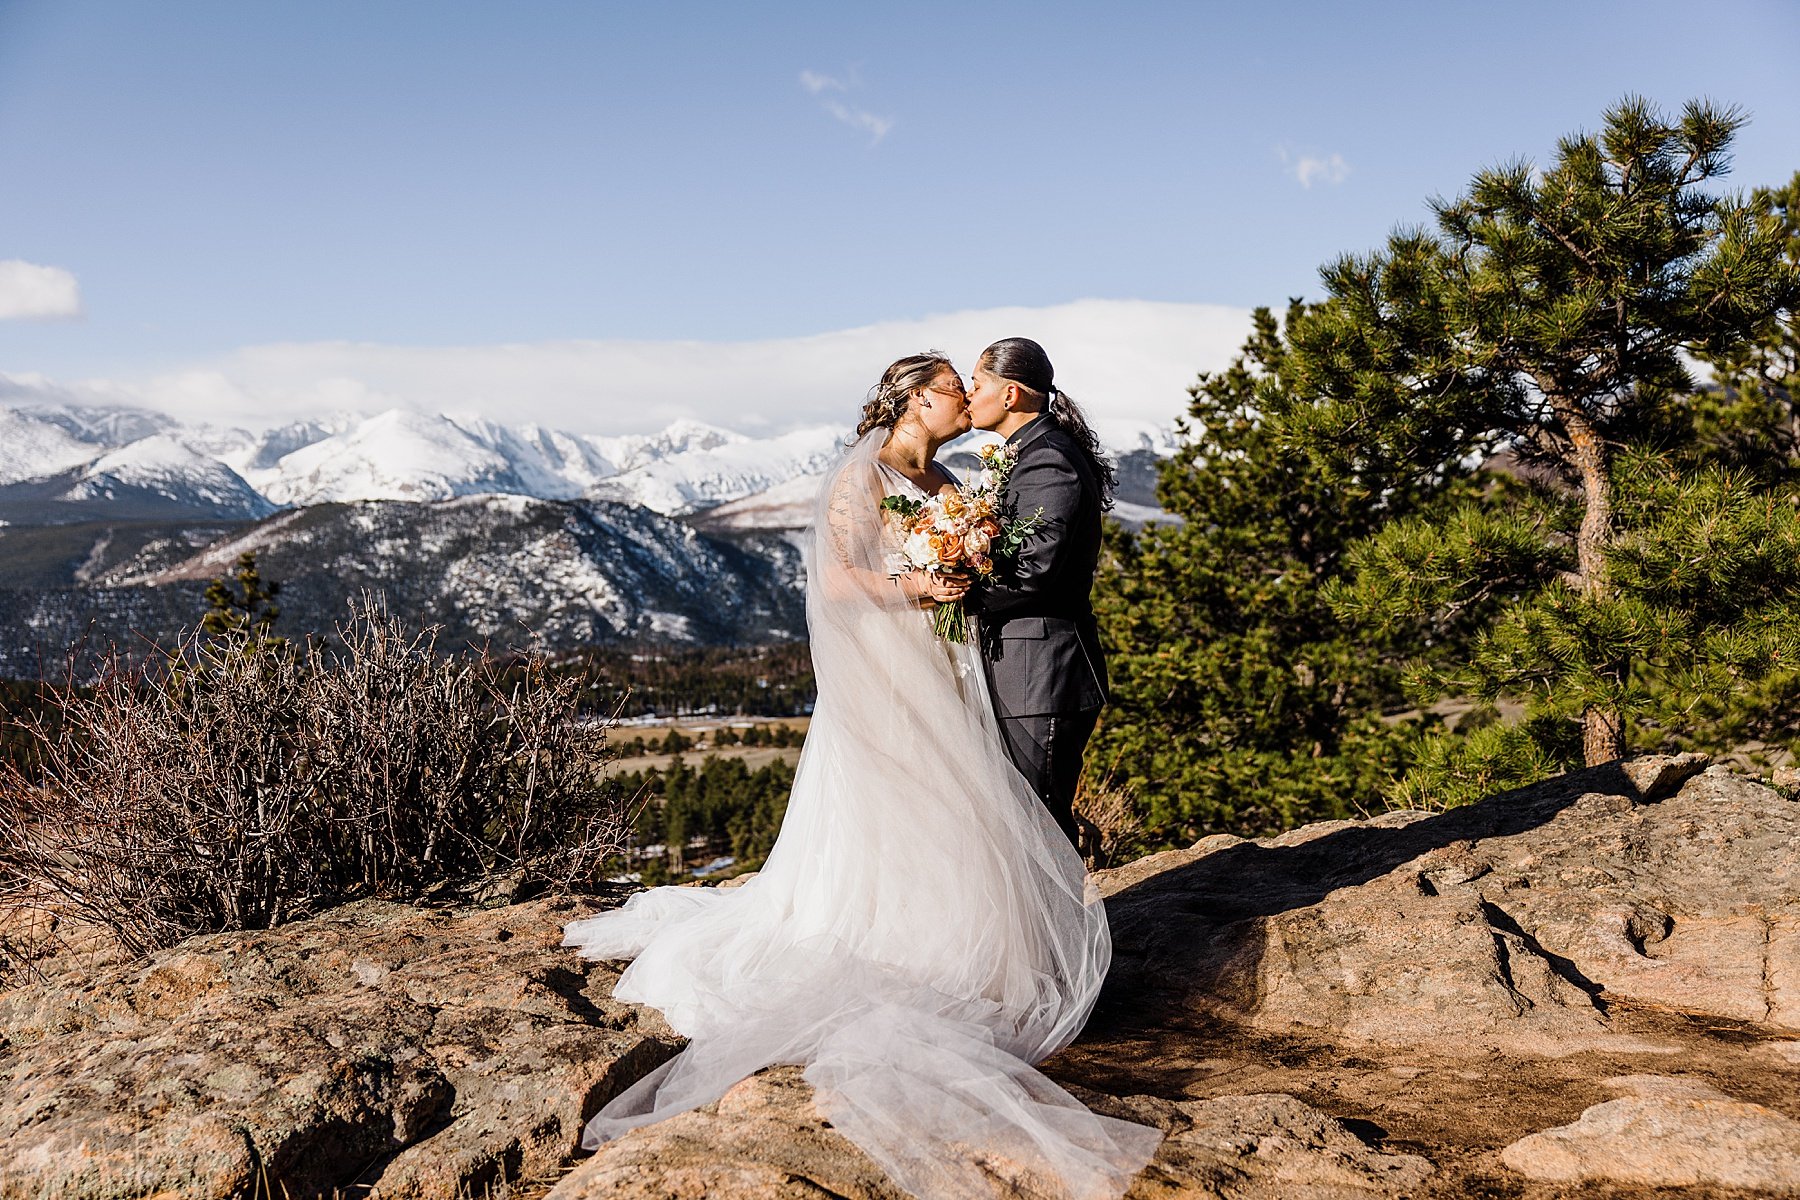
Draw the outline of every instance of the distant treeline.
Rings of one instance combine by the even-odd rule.
[[[614,753],[621,758],[685,754],[697,748],[712,749],[740,746],[754,748],[764,747],[785,748],[802,746],[805,738],[804,732],[787,724],[771,726],[753,725],[743,730],[723,728],[706,737],[697,738],[672,728],[664,736],[640,735],[633,737],[615,735],[612,742]]]
[[[816,695],[809,646],[803,642],[744,647],[683,647],[589,648],[559,658],[553,669],[557,676],[575,675],[586,684],[587,703],[596,714],[629,717],[653,715],[672,716],[706,713],[752,716],[794,716],[809,712]]]
[[[647,848],[662,847],[635,865],[645,883],[654,886],[676,879],[698,866],[719,857],[732,856],[738,866],[760,864],[775,843],[794,778],[794,767],[780,758],[752,772],[741,758],[708,755],[697,769],[679,757],[665,770],[650,768],[613,777],[623,794],[642,806],[635,820],[636,855],[643,855]]]

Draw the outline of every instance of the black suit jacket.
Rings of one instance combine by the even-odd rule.
[[[1013,519],[1024,520],[1042,508],[1041,526],[1025,542],[1015,563],[972,591],[969,605],[981,617],[983,655],[997,713],[1003,718],[1073,713],[1100,707],[1106,701],[1106,671],[1089,599],[1101,546],[1102,488],[1081,448],[1047,415],[1041,415],[1008,439],[1019,450],[1003,498]]]

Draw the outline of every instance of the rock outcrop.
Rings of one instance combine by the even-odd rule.
[[[560,922],[574,915],[566,903],[544,902],[458,916],[366,901],[278,930],[202,937],[143,963],[93,972],[69,968],[52,983],[0,992],[0,1070],[7,1086],[0,1108],[0,1197],[246,1196],[277,1180],[292,1196],[319,1195],[379,1178],[383,1194],[399,1197],[452,1196],[514,1179],[554,1179],[576,1149],[580,1128],[606,1099],[674,1053],[679,1043],[657,1015],[610,999],[614,971],[575,962],[557,947]]]
[[[1254,843],[1221,835],[1111,872],[1109,911],[1121,950],[1111,990],[1171,993],[1213,1014],[1268,1030],[1305,1029],[1370,1042],[1479,1044],[1551,1052],[1618,1044],[1608,1006],[1626,1001],[1800,1029],[1800,806],[1753,780],[1716,771],[1697,777],[1664,801],[1644,803],[1624,771],[1610,766],[1447,812],[1395,811],[1367,821],[1319,823]]]
[[[1766,1107],[1737,1101],[1707,1084],[1692,1080],[1654,1076],[1636,1076],[1605,1081],[1630,1095],[1590,1107],[1574,1123],[1527,1136],[1507,1147],[1500,1157],[1508,1167],[1533,1179],[1560,1182],[1605,1181],[1657,1187],[1705,1186],[1800,1193],[1800,1123]]]
[[[1800,1195],[1800,803],[1778,790],[1683,759],[1590,770],[1458,810],[1319,824],[1261,841],[1217,837],[1101,874],[1117,942],[1114,975],[1086,1034],[1044,1068],[1097,1110],[1157,1125],[1168,1137],[1132,1197],[1511,1197],[1610,1196]],[[743,1082],[718,1103],[630,1134],[587,1156],[577,1143],[586,1116],[681,1045],[656,1014],[611,999],[616,965],[585,963],[557,946],[559,925],[592,905],[543,901],[457,914],[366,901],[284,929],[204,937],[136,964],[65,955],[0,995],[0,1197],[249,1196],[276,1187],[297,1198],[353,1189],[379,1197],[850,1197],[895,1200],[894,1186],[819,1115],[797,1070],[778,1067]]]

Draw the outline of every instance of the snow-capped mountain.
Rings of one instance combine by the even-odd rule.
[[[239,474],[219,460],[200,453],[173,434],[158,434],[130,442],[88,463],[67,490],[54,498],[75,503],[147,496],[211,515],[252,519],[268,515],[276,507],[251,487]]]
[[[286,455],[349,429],[354,423],[354,418],[341,416],[295,422],[257,432],[234,427],[226,428],[199,426],[183,431],[189,444],[220,459],[245,476],[275,467]]]
[[[700,528],[710,531],[769,530],[798,530],[807,527],[812,521],[824,474],[809,474],[798,476],[760,492],[713,507],[698,515],[695,522]]]
[[[483,492],[524,492],[524,485],[508,458],[444,418],[394,410],[363,420],[344,430],[294,449],[266,468],[247,467],[246,476],[267,498],[289,507],[348,500],[393,499],[427,501]]]
[[[80,485],[80,500],[119,500],[112,516],[128,516],[125,491],[106,482],[149,486],[167,498],[218,499],[213,515],[238,517],[279,507],[374,499],[430,501],[491,492],[560,500],[591,496],[638,504],[673,516],[742,497],[824,466],[835,452],[840,431],[817,428],[758,440],[688,419],[649,435],[580,434],[533,424],[509,425],[478,416],[432,415],[397,409],[369,416],[343,415],[256,431],[180,424],[136,409],[30,408],[0,408],[0,486],[24,483],[38,500]],[[53,493],[46,486],[77,469],[81,477]],[[68,520],[97,515],[90,504]],[[261,505],[246,501],[245,487],[255,494]]]
[[[165,414],[129,406],[47,405],[25,405],[10,411],[43,425],[59,428],[80,441],[109,448],[116,448],[155,434],[170,432],[179,428],[179,422]]]
[[[0,485],[65,471],[91,461],[96,455],[96,445],[77,436],[59,424],[40,420],[22,411],[0,408]]]
[[[41,566],[34,579],[6,579],[0,589],[0,677],[26,677],[85,638],[91,647],[171,645],[200,618],[206,581],[230,573],[239,552],[253,550],[266,577],[282,582],[280,631],[290,636],[328,632],[344,618],[348,602],[365,591],[383,595],[390,611],[414,627],[436,625],[446,651],[472,644],[501,648],[530,642],[553,649],[633,641],[728,643],[786,640],[804,635],[798,554],[780,539],[710,538],[687,524],[638,507],[593,500],[543,501],[521,496],[482,495],[429,503],[383,500],[282,510],[255,524],[234,523],[208,531],[164,525],[95,523],[40,529],[0,528],[0,564],[57,536],[56,553],[30,555]]]
[[[266,515],[276,508],[225,464],[198,451],[171,434],[157,434],[102,453],[68,470],[0,484],[0,523],[32,526],[64,524],[92,520],[252,520]]]
[[[593,644],[634,637],[681,641],[798,636],[800,624],[796,555],[753,552],[702,536],[690,527],[639,508],[600,501],[542,501],[518,495],[478,495],[438,503],[374,502],[323,505],[283,512],[180,562],[136,575],[127,566],[110,578],[114,583],[156,585],[202,582],[227,572],[241,551],[254,550],[271,575],[284,580],[283,603],[318,606],[318,620],[348,592],[369,588],[406,607],[414,620],[429,620],[464,638],[507,642],[534,635],[561,644]]]
[[[794,478],[821,472],[842,452],[846,430],[815,426],[770,438],[753,440],[734,436],[732,440],[680,449],[599,483],[592,494],[643,506],[668,515],[683,515],[760,493]]]
[[[1172,455],[1181,447],[1182,439],[1177,429],[1170,426],[1160,426],[1147,421],[1127,420],[1097,420],[1092,424],[1108,454],[1116,459],[1141,451],[1159,458]]]
[[[610,440],[621,447],[618,460],[621,470],[632,470],[650,462],[692,452],[710,451],[730,444],[748,441],[743,435],[690,419],[681,419],[672,423],[659,433],[645,436],[627,436]]]

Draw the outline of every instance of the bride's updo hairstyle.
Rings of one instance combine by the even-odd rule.
[[[855,435],[860,438],[876,428],[893,428],[905,413],[911,399],[933,383],[944,369],[955,370],[948,357],[942,351],[928,350],[898,360],[888,367],[877,384],[870,391]]]
[[[977,367],[1018,386],[1044,405],[1049,416],[1074,442],[1089,462],[1100,485],[1102,508],[1110,509],[1113,504],[1112,491],[1116,483],[1116,473],[1112,464],[1101,452],[1099,440],[1087,423],[1079,405],[1055,384],[1053,366],[1041,345],[1031,339],[1015,337],[997,341],[985,349],[978,360]]]

